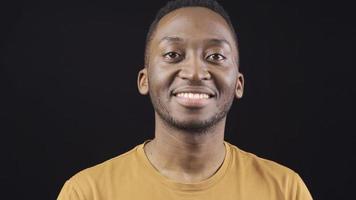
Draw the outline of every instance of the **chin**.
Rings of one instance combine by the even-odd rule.
[[[195,119],[188,120],[190,119],[185,119],[183,120],[171,117],[166,116],[162,117],[162,118],[168,126],[173,127],[171,128],[182,130],[188,133],[195,134],[199,134],[211,132],[210,130],[214,128],[226,115],[220,116],[217,115],[204,120],[203,119],[199,120]]]
[[[214,113],[209,112],[202,114],[203,113],[198,114],[174,112],[170,112],[160,101],[152,101],[155,111],[161,119],[166,126],[173,129],[181,130],[190,134],[199,133],[206,133],[211,132],[211,130],[215,128],[217,124],[219,124],[226,116],[231,105],[231,102],[225,106]]]

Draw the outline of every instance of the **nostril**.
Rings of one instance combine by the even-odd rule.
[[[192,66],[188,67],[186,66],[181,68],[178,74],[178,77],[185,80],[209,80],[211,79],[211,75],[209,71],[204,67]]]
[[[202,76],[202,80],[210,80],[211,78],[211,74],[206,70],[205,69]]]

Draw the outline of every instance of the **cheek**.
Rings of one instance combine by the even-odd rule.
[[[170,87],[174,78],[174,73],[172,67],[170,70],[169,66],[164,66],[157,64],[159,65],[151,65],[148,71],[148,79],[150,91],[154,93],[155,95],[163,96],[167,95],[168,97],[170,93]]]
[[[158,57],[154,57],[151,61],[150,65],[148,70],[149,76],[152,80],[153,83],[153,81],[160,85],[160,87],[169,87],[172,83],[177,73],[178,70],[179,72],[179,67],[175,66],[177,65],[168,64],[164,62],[159,58]]]
[[[237,70],[234,70],[230,69],[232,70],[222,71],[215,77],[215,82],[217,89],[223,93],[228,93],[235,90],[237,78]]]

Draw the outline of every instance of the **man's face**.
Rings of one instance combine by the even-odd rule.
[[[139,73],[139,87],[141,93],[145,93],[140,86],[145,80],[148,85],[147,90],[149,93],[155,110],[158,115],[163,121],[176,128],[188,130],[203,130],[213,126],[218,122],[225,118],[235,96],[242,97],[243,81],[243,76],[238,72],[237,59],[237,48],[233,37],[229,27],[225,20],[218,14],[208,9],[199,7],[190,7],[175,10],[162,18],[158,24],[148,50],[148,66]]]

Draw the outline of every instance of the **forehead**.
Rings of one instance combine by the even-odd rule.
[[[178,37],[188,41],[205,41],[211,39],[215,39],[224,40],[228,42],[231,46],[235,46],[234,39],[230,27],[222,16],[207,8],[199,7],[188,7],[184,8],[181,8],[173,11],[164,16],[159,22],[157,26],[156,30],[152,38],[152,43],[158,42],[164,38],[171,37]]]

